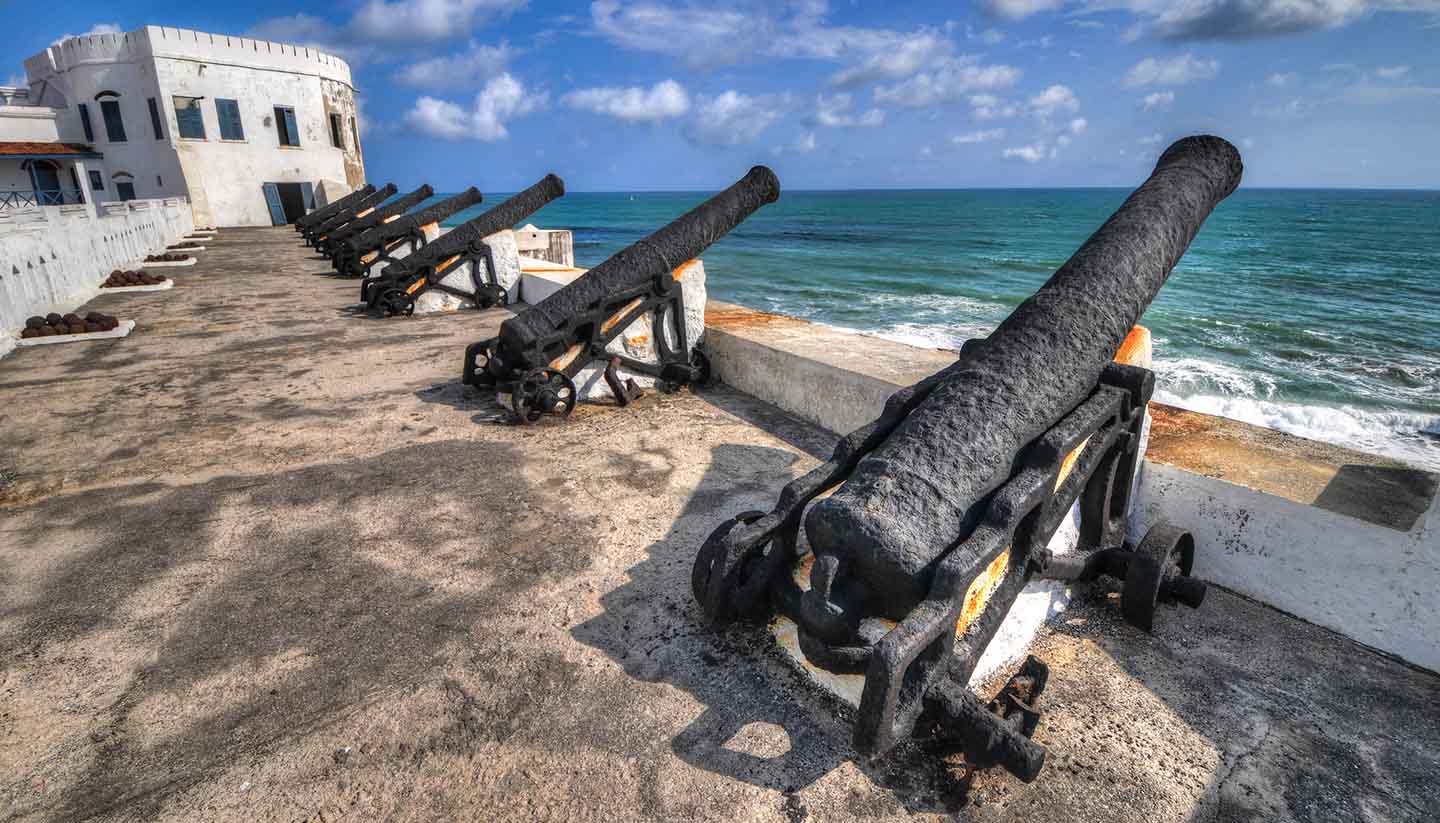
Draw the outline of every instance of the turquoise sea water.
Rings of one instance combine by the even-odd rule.
[[[1155,335],[1159,400],[1440,468],[1440,192],[1241,189],[1216,210],[1142,321]],[[1105,220],[1129,192],[1119,189],[788,192],[703,254],[712,297],[925,346],[955,348],[967,337],[983,335],[1036,288]],[[536,226],[573,229],[578,266],[592,266],[702,201],[706,193],[571,193],[532,218]],[[486,195],[491,205],[504,195]]]

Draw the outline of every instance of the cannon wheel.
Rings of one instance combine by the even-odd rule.
[[[1194,541],[1189,532],[1166,523],[1160,523],[1150,529],[1133,553],[1128,565],[1121,600],[1122,613],[1128,623],[1146,632],[1151,632],[1157,604],[1161,599],[1163,590],[1174,578],[1188,578],[1193,567],[1194,553]]]
[[[566,418],[573,411],[578,400],[578,395],[574,382],[562,372],[552,368],[541,368],[528,371],[516,385],[512,393],[512,407],[522,422],[527,425],[537,422],[547,413]]]
[[[491,338],[474,344],[467,349],[466,354],[467,362],[464,370],[465,382],[480,388],[494,388],[496,383],[495,378],[488,372],[488,367],[494,356],[494,350],[498,342],[498,338]]]
[[[402,314],[412,316],[416,305],[412,297],[399,288],[390,288],[381,293],[376,302],[383,310],[386,316],[394,316]]]
[[[693,566],[691,575],[692,591],[698,602],[704,603],[720,543],[737,525],[748,524],[764,516],[766,512],[755,510],[749,510],[734,516],[724,521],[709,535],[700,548]]]

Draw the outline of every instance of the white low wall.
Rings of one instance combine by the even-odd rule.
[[[1440,672],[1440,613],[1432,600],[1440,585],[1440,477],[1393,461],[1242,424],[1153,404],[1151,446],[1144,461],[1128,526],[1130,540],[1139,540],[1161,518],[1192,532],[1197,548],[1195,575],[1425,668]],[[725,383],[841,435],[877,418],[888,395],[954,362],[954,352],[924,349],[713,301],[707,311],[706,345],[716,376]],[[1027,625],[1013,609],[1006,627]],[[1011,642],[1025,641],[1023,630]]]
[[[100,205],[98,216],[89,205],[64,206],[0,212],[0,357],[9,352],[28,316],[71,311],[95,296],[105,278],[113,270],[137,265],[146,255],[156,253],[190,233],[194,225],[189,204],[183,197],[160,200],[141,200]]]

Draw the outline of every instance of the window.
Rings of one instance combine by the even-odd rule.
[[[87,143],[94,143],[94,136],[93,127],[90,118],[87,104],[81,103],[78,106],[78,111]]]
[[[196,97],[172,96],[175,110],[179,136],[184,139],[191,139],[202,140],[206,139],[202,112],[200,105],[201,98]]]
[[[105,188],[103,176],[99,171],[89,169],[88,173],[90,184],[93,191],[103,192]]]
[[[352,143],[358,153],[359,147],[358,132],[357,127],[356,118],[351,117],[349,121]]]
[[[102,116],[105,126],[108,140],[113,143],[126,142],[126,135],[118,101],[109,99],[100,101]]]
[[[115,186],[118,199],[122,201],[127,201],[136,199],[136,194],[133,182],[133,175],[126,172],[121,172],[111,176]]]
[[[215,99],[217,117],[219,122],[221,140],[227,140],[240,141],[244,140],[244,132],[237,100]]]
[[[329,116],[330,131],[333,146],[344,150],[343,119],[340,114],[332,113]]]
[[[157,100],[153,97],[148,99],[148,107],[155,139],[160,140],[166,139],[162,126],[162,119],[158,107]]]
[[[274,111],[280,146],[299,146],[300,142],[293,107],[275,106]]]

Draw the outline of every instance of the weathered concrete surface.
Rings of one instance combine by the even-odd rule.
[[[875,767],[854,762],[846,719],[799,684],[760,630],[715,636],[701,629],[687,581],[695,547],[720,518],[763,502],[831,445],[830,436],[730,390],[650,398],[627,409],[582,406],[563,427],[518,428],[495,421],[499,410],[456,385],[463,345],[494,333],[505,310],[383,321],[351,313],[353,282],[312,275],[328,270],[283,228],[223,232],[197,267],[175,271],[175,290],[100,298],[88,307],[136,318],[140,327],[125,341],[23,349],[0,363],[0,818],[18,820],[859,820],[960,818],[986,821],[1433,820],[1440,816],[1436,679],[1252,603],[1215,591],[1200,612],[1168,612],[1153,638],[1124,627],[1104,592],[1085,598],[1042,642],[1054,670],[1041,737],[1052,759],[1035,785],[989,774],[967,798],[948,774],[909,750]]]

